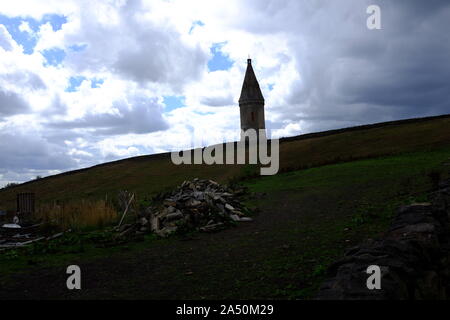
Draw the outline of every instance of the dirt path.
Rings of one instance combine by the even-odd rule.
[[[66,287],[66,266],[55,268],[32,268],[28,273],[12,275],[0,290],[0,299],[116,299],[171,299],[282,298],[291,297],[311,285],[310,274],[321,262],[317,254],[318,250],[326,250],[331,245],[321,233],[329,233],[324,224],[333,226],[333,219],[340,213],[334,209],[334,199],[316,194],[305,194],[300,201],[297,194],[295,201],[292,194],[272,194],[270,199],[262,200],[262,210],[255,218],[253,222],[241,223],[238,227],[211,234],[200,234],[193,240],[169,240],[153,241],[148,248],[126,252],[84,263],[72,261],[81,267],[82,275],[82,289],[69,291]],[[336,242],[332,239],[332,244],[338,255],[350,243]]]

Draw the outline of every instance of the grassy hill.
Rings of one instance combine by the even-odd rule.
[[[136,192],[140,198],[173,187],[184,180],[196,177],[214,179],[220,182],[224,182],[249,176],[255,172],[255,168],[245,165],[172,165],[169,153],[153,155],[135,157],[107,163],[84,169],[72,171],[21,184],[15,187],[0,190],[0,208],[15,210],[15,195],[20,192],[35,192],[39,202],[85,198],[103,198],[107,195],[115,196],[118,190],[124,189]],[[407,152],[434,150],[450,145],[450,115],[443,116],[396,121],[329,131],[280,139],[280,172],[284,172],[320,166],[328,164],[399,154]]]
[[[106,248],[98,245],[97,240],[103,231],[71,233],[49,243],[0,254],[0,299],[28,298],[55,299],[106,299],[117,298],[140,299],[284,299],[312,298],[324,277],[326,268],[349,248],[363,241],[376,238],[386,229],[399,206],[407,203],[428,201],[430,192],[435,188],[439,177],[450,178],[450,116],[444,116],[378,124],[318,133],[283,139],[280,144],[282,173],[272,176],[249,176],[252,172],[248,166],[173,166],[168,153],[127,159],[38,180],[0,192],[0,203],[13,202],[16,192],[33,190],[42,199],[64,199],[84,197],[101,197],[122,188],[138,191],[140,195],[161,190],[188,178],[199,176],[223,181],[246,177],[242,182],[252,193],[242,200],[251,208],[256,207],[253,221],[213,234],[200,233],[189,239],[168,238],[158,239],[149,234],[141,242],[132,242]],[[83,270],[83,290],[66,290],[65,268],[71,264],[78,264]]]
[[[435,176],[449,177],[450,145],[430,151],[419,151],[352,161],[281,173],[274,176],[256,177],[242,182],[254,193],[245,201],[249,207],[257,206],[261,209],[254,213],[254,220],[217,233],[197,234],[192,238],[180,238],[157,239],[148,233],[143,240],[105,248],[98,244],[98,240],[108,234],[101,231],[73,233],[49,243],[0,254],[0,299],[21,299],[25,298],[58,299],[286,299],[312,298],[324,277],[326,268],[349,248],[361,242],[378,237],[387,227],[398,206],[411,202],[427,201],[427,195],[435,186]],[[83,270],[83,290],[66,290],[65,268],[71,264],[78,264]]]

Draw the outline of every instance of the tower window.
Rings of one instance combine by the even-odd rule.
[[[254,121],[255,121],[254,112],[251,112],[251,120]]]

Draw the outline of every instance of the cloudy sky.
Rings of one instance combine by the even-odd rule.
[[[289,136],[310,132],[404,118],[450,113],[450,1],[423,0],[203,0],[15,0],[0,2],[0,186],[10,182],[22,182],[35,178],[126,157],[182,149],[193,143],[205,145],[238,138],[239,125],[238,100],[246,66],[246,60],[249,54],[266,101],[266,124],[273,137]],[[376,3],[381,9],[381,30],[368,30],[366,7]]]

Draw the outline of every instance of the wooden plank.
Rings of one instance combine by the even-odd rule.
[[[121,219],[117,227],[120,227],[126,214],[128,210],[130,205],[134,198],[134,193],[133,193],[129,201],[128,202],[123,214]]]

